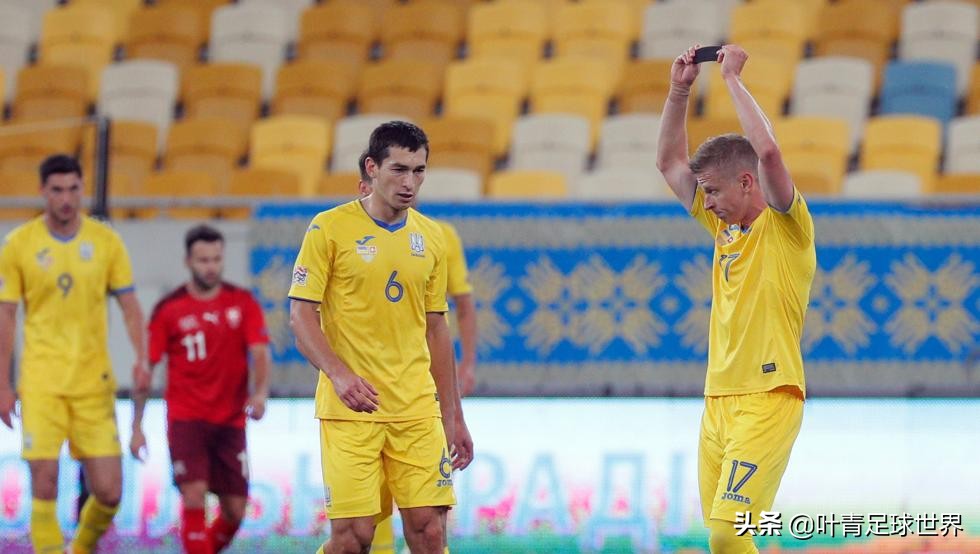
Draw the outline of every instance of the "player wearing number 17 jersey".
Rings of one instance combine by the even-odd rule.
[[[167,408],[167,433],[173,469],[173,478],[181,493],[183,504],[181,532],[187,554],[208,554],[219,551],[229,544],[244,515],[248,490],[248,471],[245,428],[246,415],[259,420],[264,412],[268,388],[269,355],[267,334],[261,309],[249,291],[221,281],[224,239],[217,230],[203,225],[191,229],[185,238],[186,262],[191,274],[189,282],[163,298],[154,309],[149,326],[149,362],[154,365],[167,357],[168,375],[165,397]],[[133,431],[130,450],[139,459],[146,440],[140,427],[146,396],[136,396]],[[210,527],[206,526],[204,504],[207,490],[218,495],[221,511]],[[254,392],[249,399],[249,358],[255,372]]]

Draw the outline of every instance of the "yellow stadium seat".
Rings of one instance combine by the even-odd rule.
[[[232,196],[272,196],[291,197],[298,196],[300,191],[300,179],[295,173],[286,170],[265,168],[249,168],[234,172],[230,179],[227,193]],[[252,211],[251,207],[233,207],[227,206],[219,208],[219,214],[221,218],[230,219],[244,219],[250,217]]]
[[[397,5],[386,12],[381,30],[381,41],[385,58],[410,58],[426,60],[443,66],[456,57],[457,47],[463,35],[463,13],[458,3],[448,0],[419,0],[410,3]]]
[[[811,161],[807,159],[794,161],[792,166],[787,167],[796,188],[804,195],[833,196],[839,195],[841,191],[842,179],[833,177],[819,164],[811,165]]]
[[[182,86],[185,117],[218,117],[232,119],[247,127],[258,117],[262,98],[262,73],[258,66],[250,64],[228,63],[213,63],[193,67],[184,72]]]
[[[156,59],[174,63],[182,72],[197,63],[202,34],[201,20],[196,10],[188,6],[172,5],[146,7],[133,12],[130,18],[130,28],[129,37],[124,46],[127,58],[137,59],[142,58]]]
[[[130,21],[130,16],[143,5],[143,0],[72,0],[71,5],[89,5],[107,8],[112,11],[115,23],[115,36],[121,40],[125,40],[128,36]]]
[[[169,217],[177,219],[211,219],[217,216],[218,210],[214,207],[194,206],[193,198],[209,199],[220,193],[220,189],[216,181],[207,172],[183,170],[166,170],[149,175],[146,179],[140,192],[141,196],[153,197],[163,202],[177,200],[181,205],[168,205],[163,212]],[[154,217],[162,212],[156,208],[138,208],[134,211],[139,218]]]
[[[110,145],[109,156],[109,170],[110,180],[122,174],[130,186],[139,188],[147,175],[154,171],[158,150],[158,131],[155,125],[144,121],[112,120],[109,136]],[[88,126],[83,134],[81,158],[85,167],[94,167],[96,161],[96,135],[94,126]],[[92,174],[92,170],[85,173]]]
[[[771,119],[777,119],[783,112],[783,106],[791,88],[796,65],[788,65],[783,61],[762,56],[752,56],[751,51],[742,73],[742,81],[765,113]],[[712,117],[736,117],[736,112],[727,85],[721,76],[719,64],[711,64],[707,94],[705,98],[705,114]]]
[[[847,120],[814,116],[793,116],[775,122],[775,133],[785,163],[793,176],[797,175],[794,171],[806,172],[812,174],[822,171],[826,177],[826,182],[832,185],[840,183],[846,171],[850,146],[850,132]]]
[[[663,109],[670,87],[670,71],[672,60],[660,59],[635,60],[628,65],[618,88],[619,106],[619,111],[624,113],[643,112],[660,113]],[[689,115],[694,115],[697,95],[693,89],[689,99]]]
[[[489,175],[493,167],[494,128],[492,123],[486,119],[445,116],[441,118],[428,120],[422,126],[428,136],[430,145],[430,154],[427,166],[431,168],[455,168],[472,170],[484,178]]]
[[[52,65],[27,66],[20,70],[17,77],[16,93],[12,108],[12,119],[17,122],[85,117],[89,104],[89,89],[87,83],[88,74],[83,68],[71,65]]]
[[[367,60],[371,46],[377,37],[378,20],[375,12],[367,5],[343,2],[331,2],[307,9],[301,16],[299,41],[297,45],[298,57],[302,59],[313,59],[336,60],[359,66]]]
[[[612,79],[617,82],[628,59],[631,39],[631,23],[629,7],[625,3],[592,1],[580,3],[566,3],[559,8],[555,21],[554,42],[556,53],[561,58],[572,56],[577,57],[595,57],[607,65],[613,72]]]
[[[629,39],[633,41],[640,38],[645,12],[652,2],[651,0],[580,0],[584,2],[595,3],[601,5],[620,4],[626,7],[628,15],[628,25]]]
[[[447,71],[444,98],[444,113],[450,116],[486,118],[494,123],[494,154],[501,155],[508,151],[512,126],[520,112],[523,100],[528,90],[525,71],[521,64],[502,59],[493,59],[487,58],[451,63]]]
[[[66,7],[51,10],[45,14],[39,50],[41,63],[48,64],[75,65],[86,69],[89,98],[95,98],[99,89],[99,84],[102,68],[111,62],[117,40],[115,16],[111,10],[103,6],[80,5],[70,5]]]
[[[597,138],[600,125],[607,112],[608,104],[615,82],[608,65],[597,59],[584,57],[580,58],[558,58],[541,64],[536,68],[530,94],[531,113],[560,113],[584,116],[590,123],[593,145]]]
[[[308,116],[287,115],[268,118],[257,123],[252,127],[251,134],[250,159],[252,167],[280,169],[296,172],[300,180],[300,189],[303,196],[311,196],[314,192],[316,184],[325,170],[325,164],[331,145],[331,133],[330,124],[324,119]]]
[[[541,199],[560,198],[568,195],[567,178],[559,172],[527,170],[499,172],[492,175],[487,187],[487,196],[494,198],[529,199]]]
[[[49,155],[61,153],[73,155],[77,152],[81,137],[81,126],[76,126],[36,128],[32,127],[26,129],[17,125],[7,125],[0,128],[0,171],[27,171],[36,172],[41,161]]]
[[[336,60],[301,60],[282,67],[279,71],[277,78],[276,93],[271,105],[273,113],[279,115],[291,114],[317,116],[333,121],[346,115],[348,102],[354,95],[357,83],[357,68],[349,63]]]
[[[877,169],[902,170],[916,174],[920,178],[924,191],[931,191],[934,186],[941,146],[941,124],[932,118],[917,116],[882,116],[871,118],[866,126],[861,148],[861,168],[866,170]]]
[[[966,107],[966,112],[969,114],[980,114],[980,62],[975,64],[971,73],[971,79],[967,94]]]
[[[235,120],[206,117],[185,119],[178,122],[170,128],[167,140],[167,147],[163,160],[163,168],[171,170],[186,170],[207,172],[222,190],[237,163],[246,153],[248,137],[246,128]]]
[[[793,4],[800,10],[802,18],[801,29],[804,39],[811,39],[816,31],[819,18],[823,8],[831,2],[831,0],[794,0]],[[787,3],[782,0],[751,0],[752,4],[761,5],[774,6],[776,10],[784,10]]]
[[[980,173],[953,173],[941,175],[936,182],[934,192],[938,194],[951,194],[974,195],[980,194]]]
[[[233,0],[156,0],[155,5],[168,7],[177,6],[191,8],[194,12],[198,20],[198,27],[200,31],[198,38],[198,45],[207,42],[210,32],[212,15],[216,9],[231,2]]]
[[[546,6],[538,3],[505,2],[481,3],[473,6],[468,13],[468,45],[470,58],[493,56],[519,61],[529,68],[542,56],[544,46],[548,38],[548,23]]]
[[[900,8],[893,6],[894,2],[867,0],[846,0],[825,5],[821,10],[813,42],[815,54],[819,56],[848,56],[861,58],[869,61],[875,67],[876,83],[880,83],[882,68],[891,55],[891,46],[897,36],[900,20]]]
[[[354,198],[358,196],[358,183],[360,178],[358,173],[345,172],[341,173],[332,173],[322,176],[317,184],[316,195],[320,196],[350,198]]]
[[[358,89],[358,104],[360,113],[389,113],[403,115],[411,119],[422,119],[433,113],[436,101],[442,88],[442,66],[432,62],[406,59],[389,59],[365,67],[361,77]]]
[[[0,171],[0,200],[4,197],[40,197],[40,186],[38,171]],[[16,207],[10,207],[0,204],[0,220],[23,221],[34,217],[43,212],[42,208]]]
[[[722,118],[706,117],[689,119],[687,128],[689,151],[693,154],[701,144],[711,137],[718,136],[729,133],[742,134],[742,128],[737,118],[733,117]]]

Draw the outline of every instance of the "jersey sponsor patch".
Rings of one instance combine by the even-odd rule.
[[[762,366],[762,372],[765,373],[772,373],[776,371],[776,364],[774,363],[767,363],[763,365]]]
[[[51,266],[53,261],[52,257],[48,248],[44,248],[36,253],[36,260],[39,266],[40,267],[45,270]]]
[[[307,286],[308,276],[308,270],[304,265],[296,265],[293,272],[292,283],[297,286]]]
[[[376,245],[367,244],[376,237],[368,235],[360,239],[355,241],[356,245],[356,253],[366,262],[370,262],[377,256],[378,250]]]
[[[188,331],[194,329],[198,327],[198,323],[197,319],[195,315],[191,314],[180,318],[178,322],[178,326],[181,331]]]

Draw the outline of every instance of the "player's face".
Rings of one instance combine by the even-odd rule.
[[[46,202],[46,213],[60,225],[66,225],[75,220],[78,216],[82,201],[82,193],[83,183],[78,173],[57,173],[48,176],[41,188],[42,194]]]
[[[735,178],[728,177],[724,172],[706,171],[697,175],[698,186],[702,188],[704,195],[704,209],[713,212],[719,219],[729,224],[740,224],[750,200],[743,182],[745,174],[740,174]]]
[[[414,205],[419,190],[425,177],[427,150],[422,148],[414,152],[401,147],[390,147],[388,155],[379,167],[372,159],[368,158],[367,163],[368,172],[372,179],[371,188],[373,193],[379,195],[383,202],[396,211],[403,211]]]
[[[208,242],[199,240],[192,245],[190,252],[186,259],[186,263],[195,284],[202,290],[210,290],[217,286],[221,283],[223,268],[223,253],[224,245],[223,241]]]

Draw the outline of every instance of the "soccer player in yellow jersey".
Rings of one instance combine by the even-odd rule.
[[[712,553],[736,554],[757,552],[750,535],[735,533],[736,512],[749,512],[756,523],[762,511],[770,510],[801,424],[805,386],[800,340],[816,264],[813,223],[807,205],[789,177],[769,121],[739,78],[748,54],[736,45],[724,45],[718,54],[722,74],[745,136],[730,134],[711,138],[700,146],[690,161],[687,154],[686,114],[689,94],[699,71],[692,48],[679,55],[672,64],[670,91],[662,115],[657,164],[680,201],[715,240],[712,280],[713,287],[704,411],[701,426],[699,454],[699,479],[703,516],[710,533],[710,546]]]
[[[321,450],[328,517],[331,521],[331,538],[320,550],[326,554],[358,554],[370,549],[377,515],[382,512],[381,485],[385,481],[402,514],[407,544],[414,554],[440,554],[444,547],[443,514],[455,502],[451,470],[464,468],[472,458],[472,444],[462,415],[446,318],[446,258],[444,237],[438,225],[411,208],[424,178],[429,140],[419,127],[403,122],[388,122],[371,132],[366,167],[372,182],[372,195],[318,214],[307,229],[293,272],[291,289],[291,324],[300,351],[320,371],[316,395],[316,417],[320,420]]]
[[[130,261],[123,242],[112,228],[81,214],[82,172],[77,160],[59,154],[46,159],[40,166],[41,192],[46,202],[44,214],[8,233],[0,250],[0,420],[10,428],[16,397],[10,386],[10,366],[17,307],[22,300],[25,307],[25,341],[18,389],[23,427],[23,455],[30,467],[32,496],[31,539],[36,553],[63,553],[64,539],[55,514],[61,444],[68,440],[71,455],[82,462],[91,495],[83,507],[70,552],[89,553],[109,526],[120,502],[122,477],[119,441],[114,409],[116,384],[107,348],[107,295],[115,296],[121,308],[136,357],[134,387],[149,387],[142,336],[143,318],[134,291]]]

